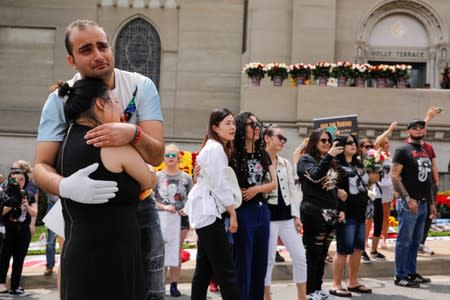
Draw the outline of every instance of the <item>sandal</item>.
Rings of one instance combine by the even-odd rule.
[[[348,291],[359,293],[366,294],[370,294],[372,293],[372,289],[368,288],[364,285],[358,285],[354,287],[347,287]]]
[[[338,288],[340,289],[331,289],[329,290],[329,294],[337,297],[352,297],[352,294],[348,290],[343,288]]]
[[[333,263],[333,257],[330,255],[328,253],[325,259],[325,262],[328,263]]]

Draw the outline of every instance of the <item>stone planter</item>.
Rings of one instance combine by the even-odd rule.
[[[284,79],[282,76],[277,75],[273,77],[273,85],[276,86],[282,86]]]
[[[365,81],[362,77],[359,77],[355,78],[355,87],[357,87],[364,88],[365,86]]]
[[[327,85],[328,79],[326,76],[321,76],[318,78],[318,82],[319,86],[324,87],[328,86]]]
[[[261,77],[257,76],[252,76],[250,77],[252,85],[255,86],[260,86]]]
[[[296,86],[299,86],[304,85],[305,78],[301,76],[297,77],[295,79]]]
[[[387,88],[387,82],[386,78],[378,78],[376,84],[378,89],[379,88]]]
[[[340,76],[340,78],[339,76],[337,80],[338,86],[339,87],[346,87],[347,79],[348,78],[344,76]]]
[[[397,80],[397,88],[407,88],[407,80],[405,79],[401,79]]]

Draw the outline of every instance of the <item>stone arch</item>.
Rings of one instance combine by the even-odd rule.
[[[373,29],[384,18],[394,15],[406,15],[418,21],[425,29],[429,38],[429,42],[428,47],[424,48],[426,52],[426,65],[427,63],[426,73],[428,81],[432,83],[432,86],[438,87],[439,75],[440,71],[449,63],[449,59],[448,50],[449,46],[447,25],[434,8],[427,3],[421,0],[386,0],[381,2],[371,9],[363,19],[360,25],[357,36],[355,48],[357,62],[367,62],[367,58],[370,46],[368,42]]]
[[[154,25],[144,17],[140,15],[136,15],[124,22],[119,28],[114,39],[115,59],[117,68],[133,72],[138,72],[152,79],[156,86],[159,88],[161,59],[161,41],[160,36]]]

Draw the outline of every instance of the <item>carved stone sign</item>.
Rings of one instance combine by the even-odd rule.
[[[429,58],[428,51],[421,49],[401,49],[379,48],[370,48],[366,53],[366,57],[374,60],[379,59],[388,60],[386,59],[399,60],[425,61]]]

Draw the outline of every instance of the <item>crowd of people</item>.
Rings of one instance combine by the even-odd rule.
[[[436,212],[433,196],[439,187],[434,151],[424,140],[427,123],[441,111],[431,106],[424,120],[414,119],[407,126],[408,138],[391,155],[388,138],[399,127],[395,121],[374,141],[349,134],[333,135],[325,129],[315,129],[295,150],[292,161],[279,155],[287,143],[283,130],[275,125],[265,125],[251,112],[233,113],[226,108],[212,110],[206,134],[198,155],[193,179],[179,168],[179,148],[174,144],[164,146],[163,123],[158,93],[153,82],[142,75],[115,69],[111,46],[103,29],[93,21],[77,20],[68,26],[65,36],[68,63],[79,72],[71,80],[58,82],[44,106],[39,127],[35,157],[34,180],[39,187],[48,193],[49,208],[61,200],[59,217],[65,221],[62,232],[48,232],[46,276],[53,274],[55,234],[61,235],[60,279],[58,283],[61,299],[130,299],[163,299],[165,292],[165,270],[170,270],[170,296],[181,296],[177,286],[181,265],[179,257],[188,229],[194,228],[198,238],[195,272],[192,281],[191,299],[205,300],[211,279],[217,282],[222,299],[271,299],[271,279],[279,239],[285,245],[291,258],[298,299],[327,299],[373,293],[358,277],[360,262],[386,259],[378,249],[386,247],[388,219],[395,198],[399,227],[396,244],[395,285],[403,287],[416,287],[431,281],[417,273],[416,261],[419,248],[423,251],[429,225]],[[19,161],[14,163],[1,191],[2,236],[0,268],[0,293],[19,295],[25,293],[20,284],[23,261],[34,230],[37,211],[37,190],[29,179],[30,168]],[[330,244],[336,238],[336,253],[333,259],[333,284],[328,293],[321,287]],[[10,288],[5,286],[10,257],[13,262]],[[175,220],[161,231],[160,217]],[[374,228],[369,256],[366,251],[372,224]],[[170,253],[164,253],[170,239],[177,241]],[[152,167],[163,162],[166,167],[157,173]],[[349,273],[344,287],[344,271],[347,264]]]

